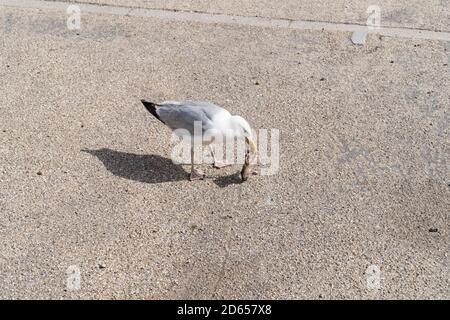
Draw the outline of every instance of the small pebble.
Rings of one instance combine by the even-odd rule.
[[[107,268],[106,267],[106,265],[104,264],[100,264],[97,266],[101,269]]]
[[[366,41],[367,36],[367,32],[361,31],[356,31],[355,33],[354,31],[351,37],[351,42],[352,40],[353,44],[360,45],[364,45]]]
[[[38,176],[41,176],[42,174],[41,170],[40,172],[39,170],[37,173]]]
[[[431,228],[430,227],[429,232],[434,232],[432,233],[438,232],[438,229],[436,228]]]

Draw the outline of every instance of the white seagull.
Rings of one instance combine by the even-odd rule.
[[[208,144],[212,143],[205,134],[217,136],[228,137],[244,138],[249,147],[252,152],[256,152],[256,146],[249,123],[243,118],[239,116],[230,114],[227,110],[212,103],[208,102],[182,101],[183,102],[170,101],[159,103],[154,103],[143,100],[141,101],[147,110],[160,121],[170,128],[177,135],[181,137],[179,129],[185,129],[181,131],[188,134],[192,144],[191,151],[191,167],[190,180],[203,180],[205,175],[201,171],[194,169],[194,147],[193,142],[195,138],[200,138],[203,144]],[[213,153],[214,161],[214,167],[220,168],[228,165],[217,162]],[[194,130],[194,122],[201,122],[201,130]]]

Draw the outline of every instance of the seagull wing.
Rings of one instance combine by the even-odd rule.
[[[173,130],[180,129],[185,129],[192,135],[194,135],[194,123],[197,121],[202,123],[202,135],[208,130],[213,130],[217,129],[214,122],[215,118],[222,115],[224,116],[229,115],[228,111],[214,104],[207,102],[199,102],[186,101],[182,102],[165,102],[158,105],[156,111],[160,118],[167,126]]]

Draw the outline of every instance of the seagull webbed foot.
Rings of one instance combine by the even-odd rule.
[[[192,181],[199,180],[203,180],[205,176],[205,174],[201,171],[194,169],[192,169],[190,175],[189,180]]]
[[[214,161],[213,166],[214,168],[219,169],[230,166],[233,164],[227,161]]]

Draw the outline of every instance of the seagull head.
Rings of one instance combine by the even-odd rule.
[[[239,116],[232,116],[231,119],[232,125],[236,133],[236,136],[245,138],[246,143],[249,145],[250,149],[252,152],[256,152],[257,148],[253,138],[253,136],[251,128],[248,122],[243,118]]]

